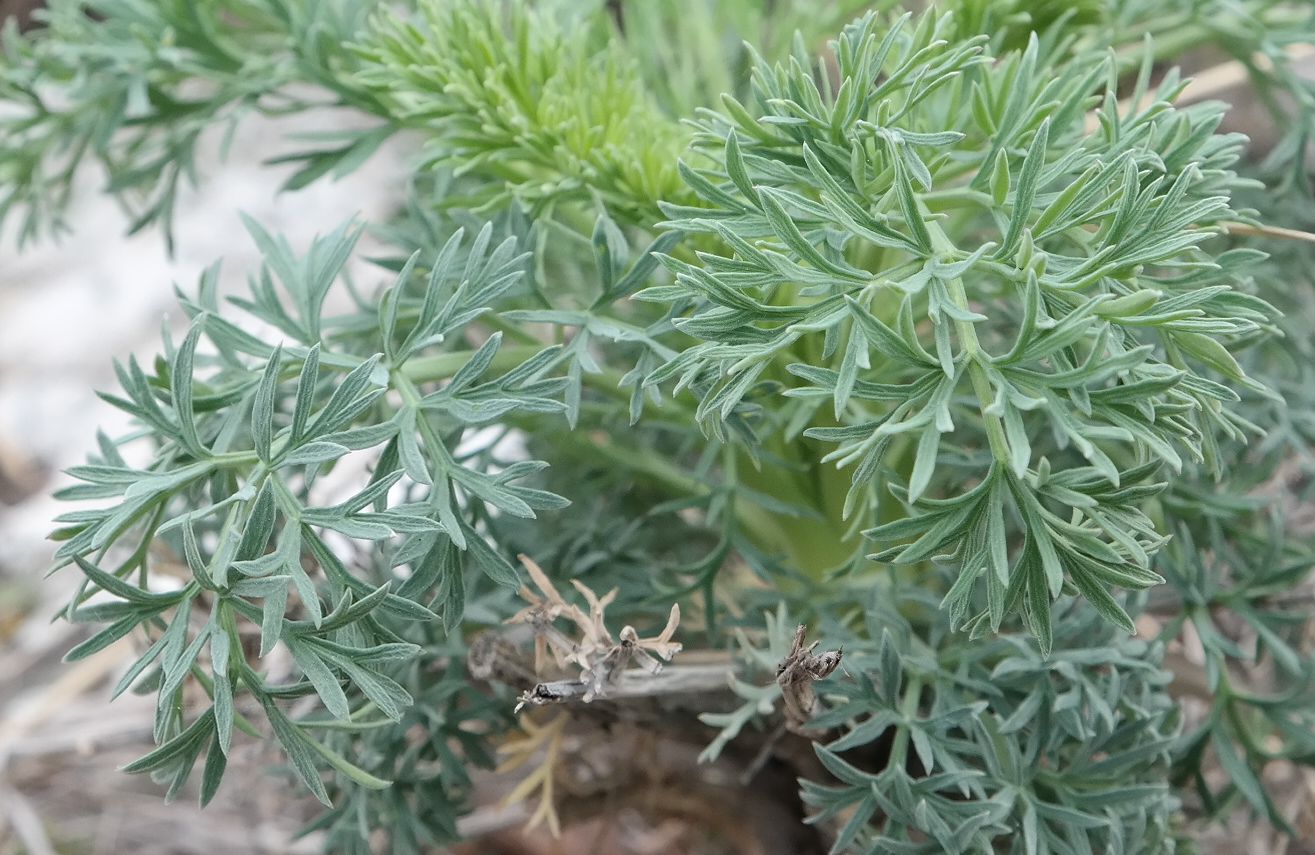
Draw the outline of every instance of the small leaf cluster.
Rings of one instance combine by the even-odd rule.
[[[1210,710],[1184,734],[1175,754],[1175,778],[1191,785],[1208,815],[1222,816],[1234,804],[1242,802],[1280,828],[1293,831],[1261,775],[1272,761],[1308,758],[1312,749],[1311,688],[1315,664],[1301,646],[1310,622],[1308,598],[1299,591],[1315,567],[1315,556],[1309,546],[1309,533],[1291,532],[1277,512],[1266,512],[1258,499],[1250,511],[1229,517],[1186,520],[1158,562],[1177,599],[1175,612],[1160,632],[1160,638],[1177,638],[1188,626],[1205,653],[1201,682]],[[1206,771],[1210,762],[1216,762],[1229,776],[1223,788],[1208,784]]]
[[[1177,736],[1178,713],[1165,688],[1172,677],[1158,666],[1164,645],[1129,638],[1087,607],[1079,605],[1064,613],[1051,655],[1043,657],[1023,636],[1003,635],[986,643],[967,643],[942,620],[927,633],[916,631],[887,605],[869,610],[867,637],[846,643],[846,664],[855,678],[828,686],[831,709],[813,721],[837,735],[816,751],[835,783],[803,782],[803,798],[815,811],[812,822],[838,824],[833,852],[1173,852],[1178,801],[1165,782]]]
[[[1145,588],[1159,581],[1148,561],[1162,539],[1137,506],[1158,489],[1150,481],[1159,465],[1181,472],[1185,458],[1218,467],[1217,436],[1241,437],[1249,423],[1228,408],[1239,396],[1227,383],[1255,388],[1231,352],[1271,327],[1272,306],[1245,291],[1249,252],[1208,256],[1199,247],[1217,224],[1236,216],[1227,205],[1241,139],[1212,134],[1222,116],[1218,107],[1172,108],[1181,84],[1170,74],[1144,107],[1128,115],[1116,104],[1114,61],[1095,55],[1040,73],[1038,42],[987,67],[981,40],[944,41],[953,19],[930,15],[879,34],[874,15],[850,25],[835,45],[840,84],[820,87],[805,60],[755,68],[755,112],[739,105],[702,121],[695,143],[715,166],[681,169],[703,206],[664,206],[672,224],[689,233],[715,236],[726,249],[699,251],[697,263],[668,258],[676,282],[638,295],[649,300],[690,301],[672,325],[701,341],[647,377],[652,384],[705,385],[696,416],[715,437],[729,420],[771,410],[752,427],[753,438],[814,439],[837,446],[822,459],[853,470],[842,513],[860,524],[889,516],[887,487],[911,513],[869,530],[868,536],[888,548],[873,559],[910,565],[945,551],[963,563],[962,577],[945,599],[960,625],[999,628],[1003,615],[1020,610],[1048,649],[1051,600],[1077,588],[1119,625],[1132,626],[1106,588]],[[889,454],[912,443],[912,469],[889,478]],[[933,498],[947,472],[961,485],[970,470],[975,486]],[[989,607],[979,613],[972,605],[978,579],[986,583]],[[1147,92],[1143,73],[1133,100]],[[1094,107],[1100,127],[1085,126]]]
[[[49,230],[60,230],[81,162],[94,159],[108,176],[105,191],[125,201],[133,215],[132,232],[159,224],[172,245],[171,225],[180,186],[197,177],[212,128],[223,128],[227,137],[246,114],[277,116],[320,106],[293,85],[309,82],[327,88],[333,101],[380,113],[342,71],[343,45],[362,25],[372,3],[263,0],[137,3],[126,0],[53,0],[37,13],[42,25],[39,38],[22,39],[11,20],[0,42],[0,96],[7,106],[0,127],[0,223],[11,213],[23,216],[18,237],[28,241]],[[363,133],[344,149],[360,162],[383,140],[378,133]],[[297,184],[307,183],[336,164],[319,158]]]
[[[365,65],[361,79],[377,93],[389,113],[428,131],[436,163],[454,166],[458,172],[480,171],[500,179],[463,202],[470,207],[501,206],[513,199],[532,209],[550,207],[557,199],[599,197],[615,215],[646,222],[652,219],[657,201],[681,194],[674,165],[687,134],[656,107],[619,42],[608,43],[601,49],[587,26],[564,33],[556,22],[559,10],[515,7],[509,29],[481,4],[423,1],[416,20],[385,13],[374,22],[374,33],[357,50]]]
[[[514,235],[495,242],[491,223],[468,241],[458,230],[421,275],[417,253],[378,299],[370,326],[328,324],[322,315],[325,298],[351,253],[360,229],[348,225],[316,241],[303,257],[253,223],[252,234],[267,259],[246,297],[228,298],[231,306],[279,331],[284,342],[271,347],[223,315],[211,270],[196,297],[182,301],[192,320],[187,335],[148,371],[133,360],[117,369],[123,392],[103,397],[141,422],[156,445],[150,463],[129,466],[115,441],[103,437],[101,457],[68,472],[81,483],[61,491],[60,498],[110,500],[99,509],[70,512],[59,519],[57,563],[76,562],[87,578],[68,610],[72,621],[112,622],[69,654],[82,658],[143,627],[152,643],[119,683],[120,692],[148,671],[158,675],[157,749],[129,771],[170,769],[179,788],[201,750],[210,745],[203,802],[214,793],[235,726],[243,726],[235,699],[244,694],[258,702],[303,781],[328,803],[316,766],[324,762],[365,786],[384,786],[287,718],[275,701],[315,693],[333,719],[345,722],[373,714],[400,723],[414,698],[389,672],[420,652],[395,629],[412,623],[458,625],[467,599],[461,567],[468,560],[492,583],[511,590],[517,574],[478,528],[491,512],[526,518],[566,503],[555,494],[521,483],[543,464],[521,459],[490,470],[489,449],[471,448],[462,437],[512,413],[560,413],[565,379],[546,377],[558,353],[552,346],[529,355],[500,349],[496,334],[471,351],[461,349],[467,327],[523,278],[525,261]],[[257,633],[256,662],[283,644],[303,676],[292,684],[274,684],[243,653],[248,630]],[[162,544],[173,551],[190,581],[179,591],[151,594],[152,552]],[[334,496],[321,487],[364,451],[373,463],[365,483]],[[185,726],[183,688],[195,676],[213,700],[207,713]],[[348,564],[343,549],[349,543],[366,544],[385,559],[374,579]],[[127,556],[108,564],[113,548],[136,543]],[[403,564],[411,570],[403,580],[393,570]],[[383,351],[365,355],[363,341]]]

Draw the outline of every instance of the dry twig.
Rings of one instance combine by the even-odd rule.
[[[521,596],[530,604],[506,622],[529,624],[535,637],[535,675],[542,676],[547,652],[550,648],[560,669],[572,662],[582,670],[578,680],[563,680],[537,684],[523,695],[518,710],[528,703],[539,704],[578,697],[586,703],[607,694],[625,673],[633,659],[652,677],[660,674],[664,661],[670,661],[681,649],[681,644],[672,640],[680,619],[679,605],[673,604],[665,627],[657,636],[642,639],[633,627],[626,625],[615,638],[605,625],[605,610],[615,599],[618,590],[614,589],[601,597],[577,579],[571,582],[589,604],[588,612],[565,601],[542,569],[526,555],[519,558],[542,595],[522,586]],[[580,634],[578,641],[572,641],[553,624],[561,616],[574,622]]]
[[[814,654],[814,650],[820,645],[820,641],[816,641],[804,648],[807,627],[801,623],[797,627],[790,652],[777,668],[777,681],[781,688],[786,715],[786,726],[795,733],[805,734],[817,704],[813,682],[827,677],[840,666],[843,655],[842,650],[828,651],[821,654]]]

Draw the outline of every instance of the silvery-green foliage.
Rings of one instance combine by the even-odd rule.
[[[148,369],[131,360],[117,368],[123,391],[104,398],[140,421],[156,447],[149,463],[130,467],[117,448],[138,438],[102,439],[100,456],[68,472],[81,483],[60,492],[61,499],[100,499],[101,507],[60,517],[58,564],[76,562],[87,581],[68,608],[70,620],[113,622],[69,653],[72,659],[84,658],[143,625],[164,630],[118,685],[121,692],[148,668],[158,669],[157,750],[129,770],[169,770],[180,787],[200,751],[210,744],[205,784],[217,783],[236,722],[234,694],[240,686],[263,705],[277,736],[312,792],[328,802],[315,765],[322,758],[366,787],[384,785],[313,739],[281,712],[274,699],[316,693],[336,720],[377,716],[400,722],[414,699],[388,672],[399,662],[413,661],[421,648],[402,639],[410,623],[459,625],[467,597],[459,567],[467,563],[499,586],[515,588],[517,573],[478,529],[490,513],[529,518],[567,503],[558,495],[520,483],[544,465],[531,459],[504,462],[465,440],[474,430],[517,413],[561,413],[564,378],[548,377],[560,348],[502,348],[496,334],[473,350],[462,349],[463,330],[524,280],[525,258],[514,235],[496,238],[491,224],[469,238],[455,232],[435,258],[412,256],[367,314],[339,322],[322,316],[324,300],[351,255],[360,227],[346,226],[315,242],[303,257],[253,223],[249,226],[267,261],[251,281],[251,293],[221,308],[212,269],[196,296],[182,299],[192,321],[185,337]],[[242,656],[242,624],[259,627],[258,658],[285,644],[304,676],[294,684],[273,685]],[[182,559],[192,581],[175,593],[150,593],[153,549],[164,544]],[[372,462],[368,477],[348,494],[328,499],[316,486],[335,468],[362,454]],[[214,701],[209,713],[185,725],[181,691],[191,678],[200,679]],[[343,544],[355,541],[384,559],[370,575],[352,568]],[[231,308],[278,331],[280,343],[272,346],[246,331]],[[115,600],[82,605],[95,589]],[[111,559],[111,547],[135,544],[125,557]],[[199,672],[202,651],[208,649],[209,674]],[[411,570],[403,580],[392,571],[400,564]],[[442,378],[439,389],[418,378]]]
[[[1051,600],[1075,588],[1112,621],[1132,627],[1107,587],[1142,589],[1161,581],[1148,565],[1162,538],[1138,507],[1155,491],[1158,471],[1181,472],[1185,459],[1217,468],[1218,437],[1241,438],[1250,424],[1233,410],[1237,386],[1264,388],[1244,374],[1231,352],[1271,326],[1272,307],[1246,291],[1253,252],[1209,253],[1201,248],[1216,223],[1235,218],[1227,194],[1242,183],[1232,170],[1243,140],[1213,134],[1222,114],[1219,106],[1170,107],[1181,85],[1171,74],[1143,107],[1128,113],[1117,105],[1115,63],[1099,55],[1039,71],[1039,43],[992,63],[978,40],[945,42],[952,18],[926,15],[914,25],[879,31],[876,16],[851,24],[837,43],[838,84],[812,73],[806,57],[755,68],[753,112],[737,104],[724,115],[704,114],[695,144],[715,166],[682,166],[702,205],[665,207],[673,225],[689,233],[714,235],[724,248],[700,252],[696,263],[669,258],[676,283],[641,292],[640,299],[696,301],[673,325],[701,341],[650,375],[647,382],[710,383],[697,412],[704,429],[720,437],[728,420],[765,410],[750,442],[771,434],[820,440],[837,446],[826,458],[854,473],[843,513],[880,523],[890,488],[913,512],[866,532],[885,549],[873,558],[908,565],[944,552],[955,554],[963,571],[944,602],[961,626],[998,628],[1005,614],[1021,608],[1030,627],[1048,649]],[[913,443],[912,469],[890,478],[888,454]],[[987,609],[974,606],[976,587],[987,589]],[[1024,535],[1021,549],[1010,550],[1014,527]],[[1131,101],[1143,101],[1144,74]]]
[[[135,419],[130,433],[107,437],[59,497],[84,503],[59,519],[57,565],[82,580],[65,616],[96,627],[69,655],[78,659],[132,636],[139,654],[116,688],[156,694],[155,750],[131,765],[180,794],[199,765],[201,802],[216,796],[235,739],[274,737],[303,785],[329,807],[311,825],[337,851],[411,853],[454,840],[494,740],[514,724],[509,701],[472,682],[463,662],[469,637],[516,612],[514,555],[527,552],[557,577],[620,590],[612,608],[638,627],[661,624],[673,601],[685,608],[684,643],[737,649],[736,708],[705,713],[709,759],[778,719],[775,671],[798,622],[846,657],[818,688],[817,771],[801,782],[801,805],[838,852],[1172,852],[1197,822],[1244,806],[1285,824],[1262,776],[1268,762],[1311,759],[1309,616],[1298,591],[1315,567],[1308,531],[1272,497],[1308,494],[1314,433],[1309,258],[1276,241],[1242,243],[1221,233],[1240,224],[1311,225],[1304,160],[1312,100],[1282,50],[1313,39],[1306,4],[1250,0],[1083,0],[1077,4],[961,1],[911,18],[884,1],[841,29],[856,4],[684,0],[680,3],[440,0],[388,6],[296,0],[52,0],[47,30],[5,33],[0,73],[0,207],[29,239],[58,224],[80,161],[98,160],[141,226],[168,226],[180,181],[197,176],[198,140],[252,112],[275,117],[330,106],[363,114],[362,130],[271,155],[291,190],[352,171],[401,130],[425,144],[406,199],[390,222],[369,224],[389,247],[363,274],[347,276],[364,224],[347,224],[301,248],[249,221],[263,260],[241,295],[220,296],[217,266],[178,296],[189,323],[149,364],[128,358],[104,399]],[[1248,62],[1284,132],[1264,163],[1248,162],[1242,137],[1219,133],[1223,104],[1175,105],[1185,83],[1164,61],[1209,44]],[[1188,637],[1202,646],[1205,715],[1184,721],[1165,653]],[[1272,673],[1276,692],[1243,678]]]
[[[344,106],[384,114],[344,70],[344,45],[362,26],[374,3],[351,0],[237,0],[233,2],[102,0],[79,2],[56,0],[37,12],[44,28],[33,39],[22,39],[11,19],[0,38],[0,94],[7,107],[0,120],[0,223],[11,213],[23,217],[19,237],[29,240],[48,230],[60,230],[79,166],[94,159],[106,174],[105,190],[126,204],[133,217],[132,231],[159,224],[169,241],[178,189],[204,169],[198,162],[203,135],[217,127],[227,136],[248,115],[275,117],[325,106]],[[388,123],[348,135],[312,152],[290,155],[306,165],[287,183],[300,187],[335,170],[348,171],[368,157],[395,129]],[[325,101],[308,96],[307,82],[327,90]]]
[[[1024,852],[1043,851],[1151,853],[1173,851],[1173,818],[1180,806],[1167,781],[1178,730],[1178,710],[1166,691],[1171,675],[1159,668],[1164,645],[1130,638],[1089,609],[1075,608],[1061,613],[1052,654],[1046,657],[1017,635],[974,643],[941,621],[928,637],[914,631],[890,606],[873,605],[872,635],[846,653],[865,676],[833,686],[832,708],[817,721],[840,729],[841,735],[817,752],[836,782],[803,784],[803,797],[821,816],[846,818],[833,851],[904,852]],[[880,772],[862,768],[862,755],[876,750],[890,753]]]

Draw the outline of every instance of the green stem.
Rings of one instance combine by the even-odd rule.
[[[921,677],[911,677],[905,688],[900,707],[900,714],[906,724],[897,730],[892,744],[890,766],[901,766],[905,763],[909,739],[909,727],[907,723],[915,717],[919,706],[923,684]]]
[[[540,351],[549,345],[544,342],[523,327],[504,318],[496,312],[490,311],[481,316],[479,321],[484,324],[504,333],[522,343],[528,345],[535,345]]]
[[[993,456],[997,461],[1007,464],[1011,457],[1000,417],[986,412],[995,399],[984,366],[986,355],[981,347],[974,324],[970,321],[955,320],[955,326],[967,364],[968,373],[977,399]],[[958,250],[938,222],[931,218],[924,206],[920,204],[935,252],[953,255]],[[950,294],[957,307],[965,311],[970,310],[962,278],[958,276],[946,284]]]
[[[394,376],[404,378],[409,384],[428,382],[450,378],[469,362],[475,351],[453,351],[410,359],[394,371]],[[489,369],[495,371],[506,371],[514,368],[543,350],[546,345],[537,344],[513,345],[500,348],[493,359]]]
[[[687,474],[663,457],[620,447],[610,439],[587,439],[581,441],[581,447],[619,465],[626,470],[674,494],[695,497],[707,496],[713,491],[713,487]],[[781,529],[774,515],[750,501],[732,502],[735,521],[747,531],[755,542],[766,544],[780,543]]]
[[[241,732],[257,740],[263,740],[265,736],[241,711],[234,709],[234,726]],[[210,676],[206,674],[201,667],[193,665],[189,672],[198,682],[212,702],[214,698],[214,683]],[[233,650],[241,650],[240,646],[235,644]]]

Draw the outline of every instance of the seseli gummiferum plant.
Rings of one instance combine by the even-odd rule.
[[[137,654],[115,689],[156,694],[155,750],[129,766],[181,793],[198,766],[202,803],[217,795],[234,740],[271,738],[324,811],[311,826],[334,852],[418,852],[470,833],[460,817],[489,803],[497,754],[530,818],[557,830],[573,765],[634,726],[703,750],[681,787],[719,763],[740,770],[745,799],[783,800],[765,781],[785,773],[784,812],[811,825],[790,852],[1187,852],[1205,823],[1246,809],[1290,829],[1264,773],[1315,756],[1309,590],[1311,525],[1301,523],[1315,422],[1307,223],[1315,219],[1305,154],[1315,122],[1315,86],[1294,72],[1292,48],[1315,41],[1315,13],[1300,2],[1092,0],[1075,4],[959,0],[904,14],[891,3],[527,3],[421,0],[412,8],[303,0],[56,0],[32,34],[6,31],[0,78],[0,209],[26,238],[59,228],[79,162],[98,160],[139,226],[168,227],[181,180],[203,172],[197,140],[251,112],[275,117],[341,107],[366,116],[355,130],[270,162],[291,165],[289,190],[352,171],[395,135],[421,143],[408,198],[388,223],[343,225],[301,248],[247,221],[264,259],[244,294],[221,294],[218,267],[178,297],[190,323],[153,362],[116,365],[120,389],[102,396],[139,426],[100,445],[59,497],[90,502],[60,517],[56,565],[82,575],[65,617],[102,626],[69,654],[74,660],[131,637]],[[1191,48],[1244,67],[1278,131],[1267,155],[1222,128],[1224,103],[1186,100],[1175,60]],[[366,227],[392,247],[364,277],[346,275]],[[620,762],[610,787],[647,786]]]

